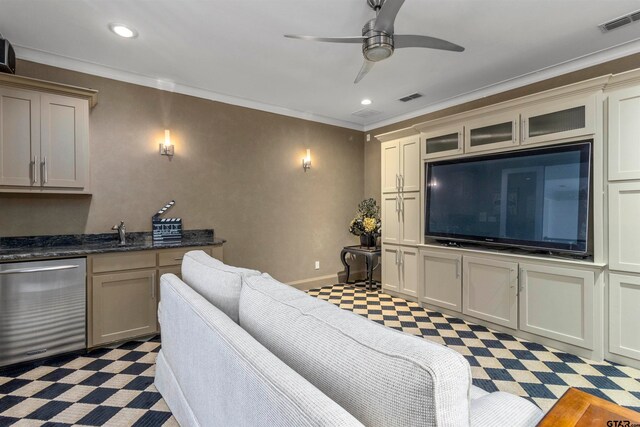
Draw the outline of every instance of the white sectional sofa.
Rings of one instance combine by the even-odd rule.
[[[542,416],[540,409],[525,399],[503,392],[488,393],[472,385],[469,365],[463,356],[444,346],[382,326],[365,318],[308,295],[256,271],[228,266],[198,250],[185,255],[182,268],[184,282],[174,275],[163,275],[161,279],[161,304],[159,315],[162,332],[162,348],[157,359],[155,385],[182,426],[451,426],[535,426]]]

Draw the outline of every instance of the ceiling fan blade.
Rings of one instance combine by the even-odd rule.
[[[383,31],[389,34],[393,34],[394,30],[394,23],[399,10],[403,4],[405,0],[385,0],[384,4],[378,13],[374,26],[375,31]]]
[[[452,43],[448,41],[428,36],[418,35],[395,35],[393,36],[395,48],[419,47],[452,51],[461,52],[465,50],[465,48],[456,44]]]
[[[365,59],[363,64],[355,80],[354,79],[354,84],[356,84],[373,68],[374,62],[370,61],[369,61]]]
[[[345,37],[323,37],[300,35],[295,35],[287,34],[283,36],[287,38],[306,40],[323,42],[342,43],[362,43],[365,38],[361,36]]]

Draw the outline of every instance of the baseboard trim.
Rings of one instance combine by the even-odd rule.
[[[345,274],[341,272],[341,273],[323,276],[314,277],[285,283],[300,290],[307,290],[320,288],[326,286],[330,286],[344,282]],[[355,271],[350,273],[350,280],[357,279],[361,279],[365,277],[365,271]]]

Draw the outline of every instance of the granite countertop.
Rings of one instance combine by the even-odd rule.
[[[151,232],[131,232],[126,234],[126,246],[120,246],[117,233],[70,235],[42,236],[12,237],[0,237],[0,262],[7,261],[17,261],[44,258],[79,256],[102,253],[135,251],[213,245],[222,245],[226,240],[219,238],[215,238],[213,229],[204,229],[200,230],[185,230],[181,241],[168,243],[153,243]]]

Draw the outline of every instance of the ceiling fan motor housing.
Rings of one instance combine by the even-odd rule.
[[[375,20],[374,18],[366,23],[362,30],[362,36],[366,38],[363,42],[362,49],[364,57],[368,60],[374,62],[380,61],[389,57],[394,53],[394,45],[393,36],[383,31],[374,30]]]

